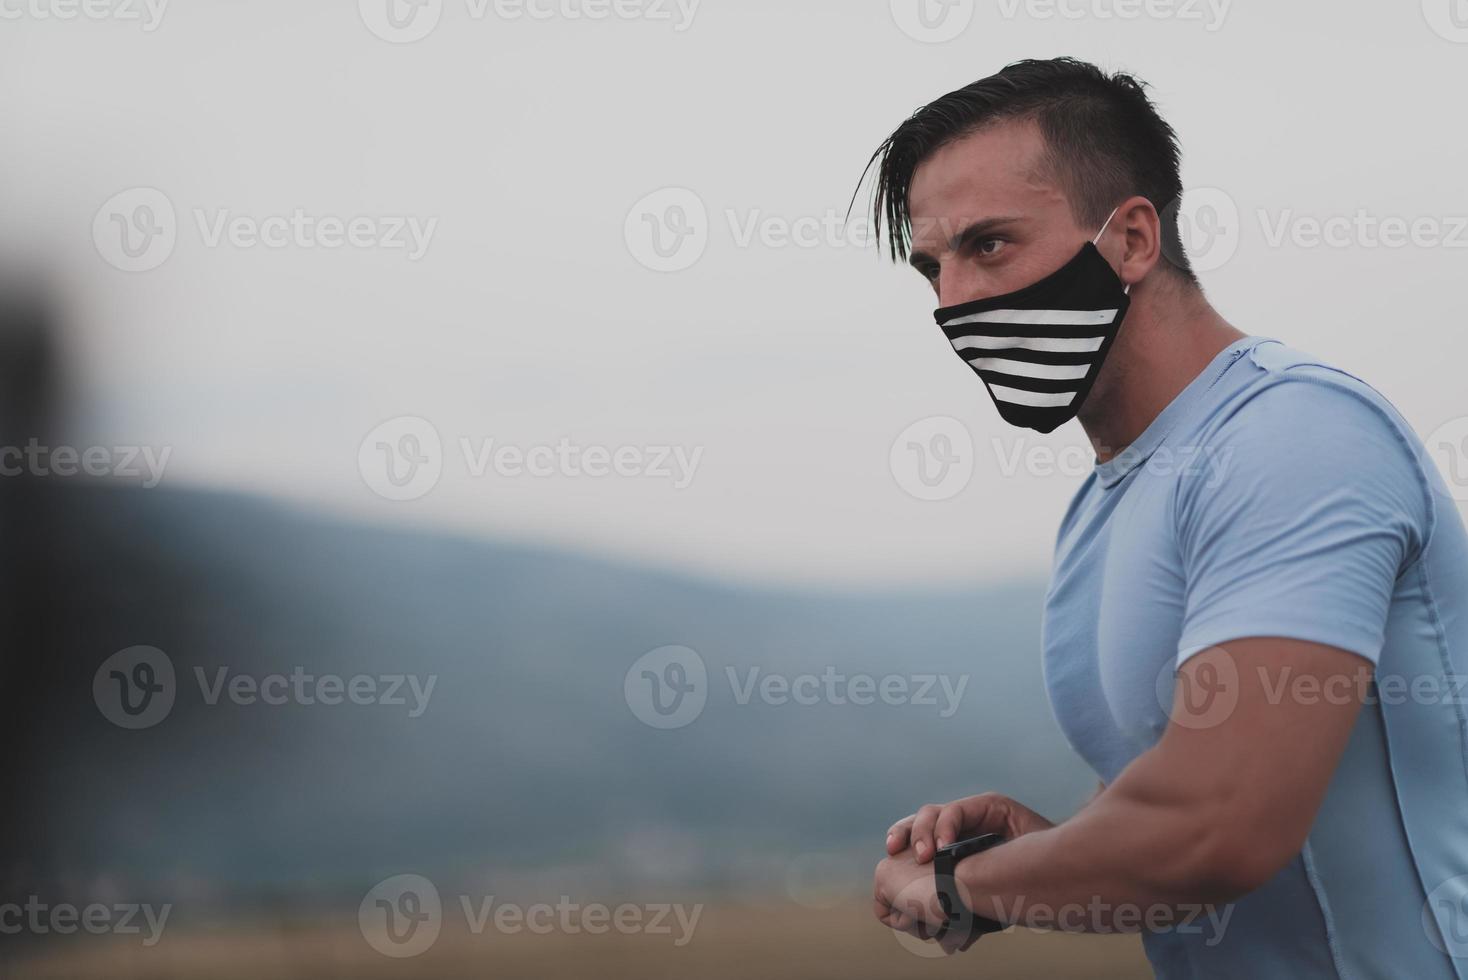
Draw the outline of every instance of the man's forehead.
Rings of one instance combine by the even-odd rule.
[[[1063,192],[1044,164],[1045,145],[1037,125],[1031,120],[1016,120],[993,124],[939,149],[916,169],[909,190],[909,211],[914,220],[914,232],[920,218],[951,221],[1019,210],[1063,198]]]

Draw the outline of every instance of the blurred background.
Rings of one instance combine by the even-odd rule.
[[[923,804],[996,789],[1060,820],[1090,796],[1095,781],[1054,727],[1039,672],[1040,616],[1056,525],[1092,463],[1077,423],[1046,438],[1007,429],[933,324],[926,284],[877,255],[859,177],[876,146],[917,106],[1020,58],[1068,54],[1139,74],[1182,139],[1187,196],[1173,212],[1212,302],[1239,327],[1313,352],[1375,384],[1423,434],[1461,500],[1468,500],[1468,408],[1463,389],[1468,144],[1449,98],[1468,72],[1468,8],[1453,0],[1365,8],[1223,0],[339,0],[315,5],[266,0],[0,0],[0,134],[0,528],[4,605],[0,971],[12,977],[354,976],[1148,976],[1134,939],[1005,933],[948,962],[905,945],[870,916],[870,880],[888,825]]]

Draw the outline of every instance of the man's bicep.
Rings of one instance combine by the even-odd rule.
[[[1257,637],[1231,641],[1196,654],[1178,669],[1169,726],[1155,749],[1159,771],[1178,781],[1212,831],[1242,850],[1244,860],[1257,860],[1274,873],[1300,850],[1346,747],[1369,688],[1373,668],[1370,660],[1339,648],[1287,638]]]

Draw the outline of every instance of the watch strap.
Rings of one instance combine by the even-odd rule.
[[[1005,839],[999,834],[987,834],[954,843],[938,849],[934,857],[934,872],[937,895],[946,918],[933,938],[941,939],[950,932],[963,933],[965,943],[985,934],[1001,931],[1008,927],[1002,922],[976,914],[968,907],[959,893],[956,877],[956,866],[962,859],[1001,844]]]

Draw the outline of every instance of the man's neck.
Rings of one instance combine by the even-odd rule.
[[[1189,383],[1198,376],[1221,350],[1247,335],[1227,323],[1211,306],[1199,290],[1178,288],[1170,284],[1145,284],[1134,290],[1134,299],[1096,385],[1098,399],[1089,398],[1079,417],[1095,450],[1098,462],[1105,463],[1133,443]]]

